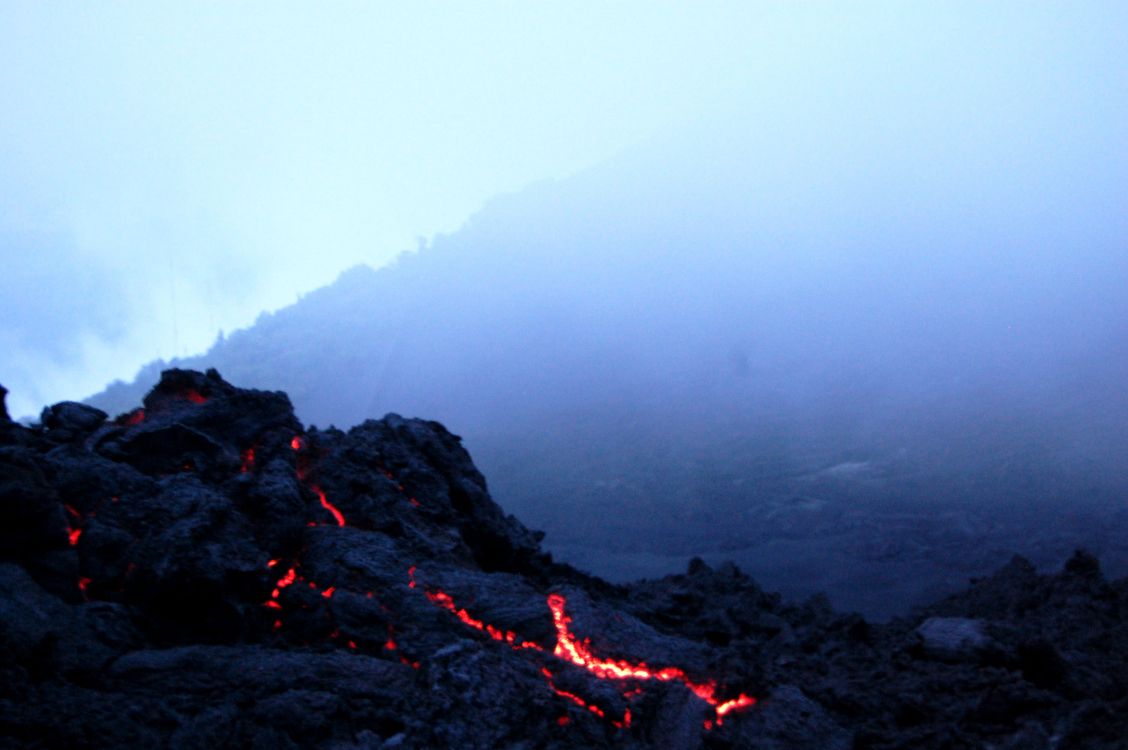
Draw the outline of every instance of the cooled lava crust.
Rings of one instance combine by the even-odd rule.
[[[3,747],[344,748],[1010,748],[1128,748],[1128,583],[1104,581],[1095,559],[1078,552],[1058,575],[1040,575],[1021,558],[957,596],[885,626],[834,612],[822,598],[786,605],[728,564],[714,569],[695,559],[685,575],[617,587],[553,561],[539,546],[540,536],[500,510],[458,439],[438,423],[387,415],[344,432],[302,427],[285,394],[235,388],[214,372],[168,370],[138,410],[116,417],[70,401],[44,409],[39,425],[19,426],[0,408],[0,739]]]

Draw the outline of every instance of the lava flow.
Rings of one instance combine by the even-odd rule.
[[[755,705],[755,698],[741,693],[737,698],[721,701],[715,696],[716,686],[714,682],[698,683],[691,681],[684,671],[675,667],[666,667],[655,671],[643,662],[634,664],[624,661],[601,659],[591,653],[588,640],[579,641],[568,627],[571,621],[564,611],[566,600],[561,594],[550,594],[547,599],[557,634],[557,643],[553,654],[586,669],[597,677],[604,679],[625,679],[671,681],[681,682],[698,697],[716,710],[718,725],[722,724],[724,715],[736,709]]]
[[[306,454],[307,441],[301,435],[295,435],[290,442],[290,446],[293,451],[298,454],[297,459],[296,473],[299,481],[305,481],[310,472],[309,458]],[[338,508],[329,502],[324,491],[317,484],[309,484],[310,489],[317,495],[320,505],[332,515],[337,525],[343,527],[347,525],[345,518]],[[312,522],[308,525],[317,525]],[[253,461],[253,450],[251,456]]]
[[[253,471],[255,460],[255,447],[245,449],[241,455],[241,473],[245,474]]]
[[[117,418],[115,422],[118,426],[129,427],[135,426],[145,421],[146,416],[144,408],[138,408]]]
[[[338,526],[343,527],[347,525],[343,514],[333,505],[328,501],[324,492],[318,485],[311,485],[310,487],[318,497],[321,506],[330,512],[333,516]]]
[[[515,648],[528,648],[544,651],[542,647],[535,643],[523,640],[518,641],[516,633],[512,631],[504,631],[474,618],[463,608],[458,608],[449,595],[442,591],[430,592],[423,592],[431,602],[451,612],[465,624],[487,633],[492,639],[510,644]]]
[[[208,398],[194,389],[189,388],[182,391],[179,395],[194,404],[202,404],[207,402]]]
[[[77,546],[79,539],[83,532],[81,528],[77,526],[69,527],[68,534],[68,539],[70,546]],[[77,523],[81,522],[82,518],[81,514],[72,506],[68,504],[64,504],[64,508],[68,515],[74,518]]]
[[[622,660],[602,659],[591,653],[589,639],[579,640],[570,629],[571,618],[565,614],[566,599],[562,594],[553,593],[546,597],[557,636],[557,643],[553,650],[555,656],[585,669],[599,679],[647,681],[651,680],[680,682],[695,695],[714,709],[716,715],[715,726],[722,725],[724,716],[733,711],[755,705],[756,699],[743,693],[735,698],[722,701],[716,696],[716,682],[696,683],[683,670],[673,667],[654,669],[642,662],[632,663]],[[440,590],[432,591],[424,590],[424,594],[433,604],[449,611],[465,624],[488,634],[492,639],[507,643],[515,649],[547,650],[538,644],[522,640],[512,631],[504,631],[475,618],[464,608],[460,608],[448,594]],[[576,695],[556,688],[551,673],[544,667],[543,671],[553,692],[603,717],[603,710]],[[630,712],[628,708],[621,722],[612,722],[617,727],[630,727]],[[418,588],[414,575],[416,569],[413,565],[409,570],[409,588]],[[623,696],[628,699],[638,695],[637,691],[629,691]],[[714,722],[707,721],[704,728],[712,729]]]
[[[606,712],[596,705],[589,703],[579,696],[575,694],[561,689],[556,686],[552,672],[546,667],[542,667],[541,673],[545,676],[550,689],[557,695],[568,700],[602,718],[606,718]],[[627,708],[621,721],[611,720],[612,725],[618,728],[629,728],[631,724],[631,711]],[[560,717],[565,719],[566,724],[566,717]]]

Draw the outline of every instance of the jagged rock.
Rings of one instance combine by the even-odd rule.
[[[1078,554],[1058,575],[1042,575],[1019,557],[994,575],[906,620],[880,625],[834,611],[824,596],[793,605],[762,589],[734,565],[692,561],[684,575],[616,587],[555,562],[539,549],[540,536],[498,508],[459,439],[440,424],[390,415],[345,431],[306,429],[295,419],[286,394],[238,389],[208,372],[167,371],[139,410],[114,419],[65,404],[45,409],[43,426],[6,425],[0,461],[0,745],[16,747],[629,748],[1040,748],[1057,736],[1067,748],[1114,747],[1128,732],[1128,582],[1106,582],[1093,558]]]
[[[999,750],[1050,750],[1056,745],[1050,734],[1040,723],[1028,722],[999,746]]]
[[[42,455],[33,450],[17,447],[0,447],[0,556],[6,559],[25,560],[31,555],[63,547],[67,544],[67,529],[64,506],[60,501],[55,488],[48,479]]]
[[[72,608],[36,584],[24,570],[13,564],[0,564],[0,640],[5,647],[0,659],[48,674],[52,673],[73,676],[77,673],[95,674],[117,655],[117,650],[138,643],[135,634],[123,610],[116,605],[108,603],[94,603]]]
[[[1099,560],[1087,551],[1083,550],[1076,550],[1064,567],[1065,572],[1072,575],[1093,580],[1101,580],[1102,578]]]
[[[834,721],[823,707],[805,695],[801,689],[792,685],[781,685],[773,690],[771,695],[764,700],[760,709],[739,727],[740,746],[754,747],[758,750],[788,750],[799,747],[818,748],[822,750],[848,750],[852,744],[851,733]]]
[[[951,618],[933,617],[926,620],[913,631],[920,640],[919,647],[924,656],[935,659],[955,661],[976,661],[993,646],[991,638],[987,635],[982,621],[968,618]]]
[[[81,403],[66,401],[45,408],[41,414],[41,423],[44,428],[53,431],[66,431],[67,436],[91,432],[101,426],[108,416],[104,411]]]

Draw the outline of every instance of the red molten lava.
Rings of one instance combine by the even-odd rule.
[[[553,654],[586,669],[597,677],[604,679],[626,679],[670,681],[679,681],[702,700],[714,708],[717,714],[717,725],[721,724],[724,715],[736,709],[755,705],[755,699],[742,693],[737,698],[721,701],[715,696],[716,686],[715,682],[700,683],[692,682],[683,670],[675,667],[667,667],[655,670],[642,662],[635,664],[622,660],[601,659],[590,652],[588,640],[579,641],[568,627],[572,620],[564,612],[566,601],[561,594],[550,594],[547,599],[557,634],[557,643]]]
[[[566,599],[562,594],[549,594],[547,599],[558,641],[552,652],[555,656],[583,668],[599,679],[647,681],[651,680],[680,682],[695,695],[713,708],[716,714],[716,725],[721,726],[724,716],[735,710],[755,705],[757,699],[742,693],[738,697],[722,701],[716,695],[716,683],[711,681],[703,683],[693,682],[684,671],[676,667],[652,668],[643,662],[633,663],[624,660],[604,659],[592,654],[589,639],[580,640],[570,631],[571,618],[565,614]],[[425,596],[434,604],[453,613],[464,624],[487,633],[492,639],[507,643],[515,649],[546,650],[538,644],[520,639],[514,632],[501,630],[474,617],[464,608],[460,608],[449,595],[440,590],[430,591],[424,590]],[[604,718],[604,712],[599,707],[588,703],[578,696],[555,687],[550,670],[542,668],[552,691]],[[631,716],[628,708],[621,722],[611,721],[619,728],[630,726]],[[418,587],[414,575],[417,568],[413,566],[408,569],[409,589]],[[624,697],[629,700],[640,695],[640,688],[624,692]],[[705,729],[711,729],[714,722],[705,722]]]
[[[271,599],[277,599],[280,594],[280,590],[294,583],[297,577],[295,568],[291,567],[283,577],[276,582],[276,586],[271,593]]]
[[[605,718],[605,712],[597,706],[593,704],[589,704],[579,696],[556,687],[553,681],[553,676],[546,666],[541,671],[545,677],[551,690],[559,696],[565,698],[578,705],[587,709],[601,718]]]
[[[76,527],[68,529],[68,539],[70,546],[77,546],[79,539],[82,534],[82,529]],[[67,513],[77,521],[81,521],[82,517],[78,510],[68,504],[64,504],[64,508]]]
[[[343,527],[347,525],[343,514],[334,506],[328,501],[325,494],[321,488],[315,485],[311,485],[311,489],[316,493],[322,506],[332,514],[335,519],[338,526]]]
[[[253,446],[244,451],[241,456],[242,462],[241,469],[241,473],[248,473],[252,471],[254,467],[255,455],[255,450]]]
[[[121,426],[134,426],[141,423],[145,420],[145,410],[142,408],[138,408],[120,417],[116,421],[116,423]]]
[[[542,667],[542,673],[546,678],[549,687],[555,694],[568,700],[602,718],[606,718],[605,712],[595,704],[589,703],[579,696],[573,693],[560,689],[555,685],[552,674],[547,667]],[[612,725],[621,729],[631,727],[631,714],[630,709],[626,707],[622,721],[611,720]],[[557,722],[562,726],[568,723],[567,717],[561,717]]]
[[[207,402],[208,398],[204,396],[194,389],[187,389],[179,394],[179,395],[194,404],[202,404]]]
[[[489,624],[483,622],[472,617],[466,609],[457,607],[453,600],[445,592],[437,591],[435,592],[424,592],[428,599],[437,605],[451,612],[465,624],[487,633],[492,639],[510,644],[516,648],[531,648],[539,650],[543,650],[539,645],[528,641],[519,641],[515,631],[503,631]]]
[[[299,451],[303,449],[304,445],[303,440],[301,436],[294,436],[290,443],[290,447],[295,451]]]
[[[424,590],[424,592],[429,601],[451,612],[461,621],[465,624],[488,634],[492,639],[509,644],[515,648],[529,648],[537,650],[544,650],[540,645],[529,641],[519,640],[517,634],[512,631],[504,631],[471,616],[466,609],[458,607],[450,596],[443,591],[439,590],[433,592]],[[416,569],[413,565],[408,571],[409,575],[409,587],[414,589],[417,585],[414,576]]]

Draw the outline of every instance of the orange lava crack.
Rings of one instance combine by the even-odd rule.
[[[694,681],[682,670],[676,667],[652,668],[643,662],[633,663],[623,660],[604,659],[596,656],[590,651],[590,640],[579,640],[570,629],[571,618],[565,613],[566,598],[561,594],[553,593],[546,598],[558,640],[552,652],[555,656],[585,669],[599,679],[676,681],[682,683],[698,698],[713,708],[716,715],[715,726],[722,725],[724,716],[734,711],[755,705],[757,699],[743,693],[734,698],[721,701],[716,695],[717,687],[714,681],[699,683]],[[460,608],[449,595],[440,590],[430,591],[424,590],[424,594],[433,604],[449,611],[465,624],[488,634],[492,639],[510,644],[512,648],[546,650],[538,644],[522,640],[512,631],[504,631],[475,618],[464,608]],[[605,718],[605,712],[597,706],[588,703],[579,696],[557,688],[548,669],[543,667],[542,671],[554,693]],[[621,728],[630,726],[630,712],[628,708],[622,721],[611,721],[614,725]],[[416,567],[412,566],[409,570],[409,589],[418,587],[414,577]],[[625,692],[624,697],[629,700],[640,692],[636,689]],[[712,729],[714,722],[707,721],[704,728]]]
[[[343,527],[347,525],[343,514],[333,505],[328,501],[324,492],[318,485],[311,485],[311,488],[318,497],[321,505],[332,514],[338,526]]]

